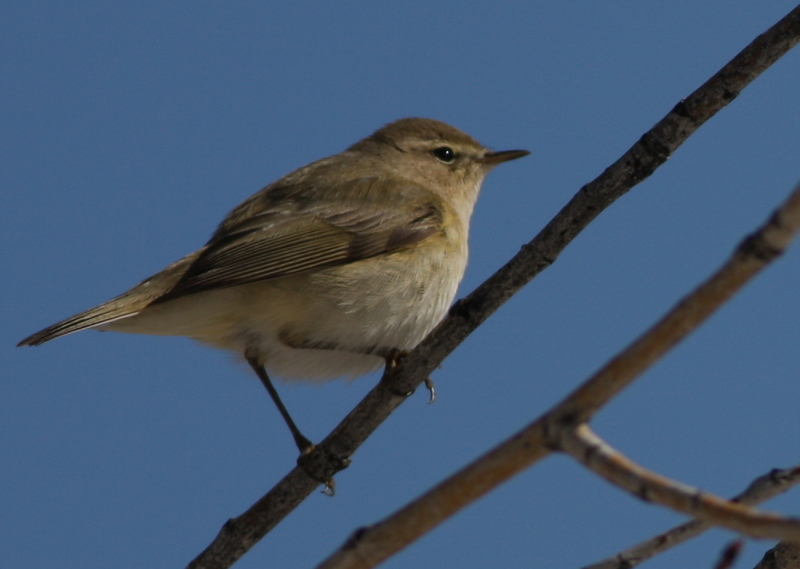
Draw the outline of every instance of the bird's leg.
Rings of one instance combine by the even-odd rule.
[[[292,435],[296,445],[302,456],[308,453],[315,447],[299,430],[279,396],[268,375],[264,367],[257,358],[248,354],[245,354],[246,359],[265,387],[284,420]]]

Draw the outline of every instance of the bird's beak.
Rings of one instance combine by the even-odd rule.
[[[525,150],[509,150],[507,151],[487,151],[481,160],[481,163],[488,167],[492,167],[501,163],[521,158],[531,153]]]

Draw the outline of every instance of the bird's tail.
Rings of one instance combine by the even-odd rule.
[[[118,299],[114,299],[105,303],[75,315],[41,330],[27,337],[18,343],[17,346],[36,346],[61,336],[82,330],[92,328],[122,318],[135,314],[139,310],[131,310],[118,304]]]
[[[134,315],[161,297],[174,287],[194,260],[200,255],[202,249],[181,259],[140,283],[121,295],[93,308],[87,310],[50,326],[31,335],[19,342],[17,346],[36,346],[56,338],[82,330],[96,327],[117,320]]]

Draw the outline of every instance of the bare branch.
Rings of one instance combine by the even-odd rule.
[[[644,541],[601,561],[585,567],[582,569],[631,569],[642,562],[673,547],[699,535],[713,526],[709,523],[698,519],[694,519]],[[774,470],[756,479],[741,493],[735,497],[731,501],[749,505],[755,505],[771,498],[789,489],[800,481],[800,464],[787,469]]]
[[[755,40],[702,86],[681,102],[599,177],[584,187],[539,234],[502,268],[467,297],[454,305],[446,319],[397,367],[384,374],[384,378],[365,398],[304,461],[304,470],[319,480],[325,480],[346,465],[348,458],[404,399],[396,394],[411,392],[479,325],[511,296],[553,262],[563,249],[603,210],[660,166],[699,127],[737,96],[739,92],[800,40],[800,6]],[[229,567],[306,497],[318,483],[302,479],[295,469],[243,515],[228,522],[215,539],[189,566],[196,569]],[[508,476],[532,462],[527,458],[509,472]]]
[[[628,491],[645,501],[663,505],[678,511],[756,538],[774,538],[800,540],[800,519],[793,519],[771,513],[761,512],[749,506],[723,499],[706,492],[669,479],[635,464],[595,435],[585,423],[563,434],[561,438],[562,448],[592,471],[615,485]]]

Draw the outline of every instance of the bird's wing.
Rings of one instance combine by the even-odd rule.
[[[282,191],[275,192],[282,197],[273,203],[268,201],[242,215],[233,212],[177,283],[156,302],[160,302],[211,289],[235,286],[349,263],[397,251],[419,243],[442,229],[442,211],[438,200],[427,190],[396,178],[371,177],[348,181],[345,188],[329,187],[311,197],[301,192],[290,193],[293,197],[287,199]]]

